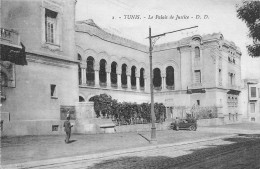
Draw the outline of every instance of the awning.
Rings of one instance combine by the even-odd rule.
[[[1,60],[4,61],[9,61],[17,65],[27,65],[26,57],[25,46],[21,43],[20,43],[22,47],[22,49],[13,47],[14,46],[9,46],[1,44]]]
[[[231,89],[226,93],[229,94],[239,95],[241,91]]]
[[[206,90],[203,88],[199,89],[187,89],[187,94],[200,93],[206,93]]]

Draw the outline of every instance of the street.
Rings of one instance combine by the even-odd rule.
[[[197,168],[232,169],[247,168],[252,169],[256,168],[260,169],[260,135],[240,135],[242,136],[222,140],[218,139],[219,140],[209,141],[175,147],[168,147],[156,149],[148,151],[134,153],[116,157],[112,158],[96,160],[74,165],[72,166],[76,167],[76,165],[81,166],[84,168],[88,166],[91,169],[142,169],[146,168],[149,169],[183,168],[192,169]]]
[[[149,144],[150,132],[102,134],[88,135],[72,135],[72,139],[70,144],[64,144],[64,135],[56,136],[34,136],[12,137],[3,137],[1,140],[1,164],[4,169],[24,168],[42,169],[53,168],[71,169],[76,168],[105,169],[126,169],[131,168],[135,169],[152,168],[158,169],[177,168],[198,168],[235,169],[239,168],[260,169],[260,135],[259,124],[240,123],[236,124],[214,127],[201,127],[196,131],[189,131],[185,130],[177,131],[171,130],[157,131],[157,144]]]
[[[35,136],[13,137],[2,138],[2,164],[13,164],[26,162],[31,161],[47,160],[51,159],[62,158],[67,158],[77,156],[86,155],[91,155],[95,154],[121,150],[135,148],[139,150],[140,147],[150,146],[149,142],[144,138],[149,138],[151,132],[142,132],[141,135],[134,133],[120,133],[108,134],[86,135],[71,135],[71,144],[65,144],[64,141],[65,136]],[[205,139],[224,136],[229,135],[224,133],[214,133],[199,131],[195,132],[187,131],[180,131],[178,132],[170,130],[164,131],[157,131],[158,140],[158,144],[164,144],[181,143],[185,141],[195,141],[201,139]]]
[[[80,169],[80,168],[99,169],[165,169],[172,168],[176,169],[183,168],[192,169],[196,168],[233,169],[245,168],[252,169],[260,169],[260,134],[239,134],[238,136],[222,139],[218,139],[174,146],[168,146],[147,150],[137,152],[114,155],[109,157],[90,159],[85,160],[73,161],[45,166],[39,166],[36,168],[56,168],[71,169],[75,168]]]

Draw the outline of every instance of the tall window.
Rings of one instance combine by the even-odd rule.
[[[126,73],[127,65],[125,64],[123,64],[122,67],[121,82],[123,86],[121,87],[127,87],[124,85],[127,85],[127,77]]]
[[[198,59],[200,58],[200,48],[199,47],[195,47],[195,58]]]
[[[87,67],[86,74],[86,78],[88,82],[93,82],[95,77],[94,72],[94,58],[90,56],[87,58]]]
[[[234,74],[233,73],[229,73],[229,83],[230,85],[234,85]]]
[[[201,83],[201,71],[199,70],[195,70],[194,73],[195,77],[194,75],[194,82],[197,83]]]
[[[159,68],[155,68],[153,71],[153,83],[154,87],[161,87],[162,80],[161,76],[161,72]]]
[[[256,87],[251,87],[251,97],[256,97]]]
[[[141,68],[140,71],[140,87],[143,88],[145,84],[144,79],[144,68]]]
[[[55,37],[57,24],[57,12],[52,11],[48,9],[45,9],[45,34],[46,42],[51,43],[56,43]]]
[[[258,96],[260,99],[260,88],[258,88]],[[260,109],[259,108],[259,110],[260,110]]]
[[[219,85],[222,85],[222,71],[223,70],[219,69]]]
[[[113,84],[117,84],[117,75],[116,71],[117,67],[117,63],[116,62],[112,62],[111,67],[111,72],[110,77],[111,75],[111,83]]]
[[[78,78],[79,84],[82,84],[82,75],[81,77],[82,72],[80,66],[78,64]]]
[[[250,103],[250,111],[251,113],[255,113],[255,103]]]
[[[174,68],[172,66],[168,66],[166,69],[166,85],[169,86],[173,86],[174,84]]]
[[[82,84],[82,74],[81,76],[82,73],[80,65],[78,65],[78,72],[79,84]],[[78,61],[81,61],[82,59],[80,54],[78,54]]]
[[[102,59],[101,59],[100,63],[99,78],[99,79],[101,83],[105,83],[107,79],[106,78],[106,60]]]
[[[57,98],[57,92],[56,85],[55,84],[51,84],[50,87],[51,94],[51,98]]]
[[[135,75],[136,71],[136,67],[134,66],[132,66],[131,71],[131,86],[136,86],[136,76]]]

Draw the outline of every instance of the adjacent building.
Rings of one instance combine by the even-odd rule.
[[[240,110],[243,115],[244,115],[243,119],[246,121],[255,122],[259,123],[260,121],[260,79],[244,79],[243,82],[241,96]]]
[[[78,102],[78,63],[75,48],[75,0],[35,0],[31,1],[25,0],[14,1],[6,0],[1,0],[1,48],[21,48],[20,41],[24,45],[25,49],[27,64],[23,66],[15,63],[8,59],[16,51],[12,49],[4,53],[1,52],[1,116],[3,123],[4,134],[16,135],[37,134],[57,134],[57,132],[62,131],[61,119],[61,115],[60,111],[73,110],[76,102]]]

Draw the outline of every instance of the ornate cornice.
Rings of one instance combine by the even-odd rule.
[[[148,47],[146,46],[131,40],[109,33],[100,28],[96,26],[93,25],[97,25],[93,23],[95,22],[92,23],[80,21],[78,21],[77,23],[76,21],[76,26],[75,28],[76,32],[86,33],[90,35],[91,36],[95,36],[103,40],[113,43],[130,48],[144,53],[148,53]]]

